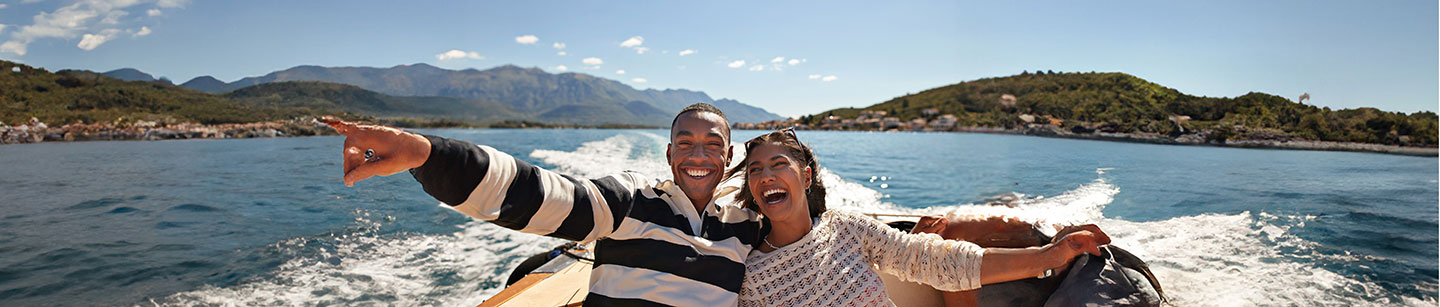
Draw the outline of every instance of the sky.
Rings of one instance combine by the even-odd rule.
[[[786,116],[799,116],[841,107],[863,107],[904,95],[959,82],[1037,70],[1064,72],[1123,72],[1194,95],[1228,98],[1259,91],[1295,99],[1309,92],[1308,104],[1336,108],[1375,107],[1392,112],[1436,111],[1440,100],[1440,32],[1438,1],[902,1],[483,1],[384,1],[0,0],[0,59],[51,69],[84,69],[102,72],[120,68],[135,68],[179,83],[207,74],[227,82],[301,65],[388,67],[421,62],[449,69],[485,69],[507,64],[540,68],[552,73],[577,72],[617,80],[640,89],[680,88],[703,91],[715,98],[731,98]]]

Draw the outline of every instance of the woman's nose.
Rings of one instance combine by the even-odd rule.
[[[763,169],[759,175],[759,182],[763,184],[764,183],[769,183],[775,181],[776,179],[773,172],[768,169]]]

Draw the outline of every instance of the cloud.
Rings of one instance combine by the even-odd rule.
[[[568,54],[566,51],[560,51],[556,53],[558,54],[556,55],[563,56],[564,56]]]
[[[651,49],[647,48],[648,47],[637,47],[635,49],[638,55],[639,54],[643,54]]]
[[[184,6],[188,1],[176,0],[86,0],[77,1],[49,12],[41,12],[33,16],[33,24],[20,26],[4,43],[0,43],[0,52],[6,52],[24,56],[27,51],[28,44],[40,39],[57,38],[66,40],[80,38],[80,43],[76,46],[86,50],[90,50],[113,38],[118,31],[116,27],[125,21],[124,17],[128,15],[127,8],[143,4],[152,3],[161,8],[176,8]],[[98,28],[97,25],[106,25]]]
[[[8,41],[0,44],[0,52],[5,52],[17,54],[23,56],[26,52],[25,45],[16,41]]]
[[[121,18],[129,14],[130,13],[120,10],[112,11],[106,13],[104,18],[100,22],[100,24],[111,25],[118,25]]]
[[[787,63],[792,66],[799,64],[801,61],[798,59],[790,59]]]
[[[585,58],[580,61],[584,64],[589,65],[599,65],[603,64],[603,62],[600,58],[592,57],[587,57],[589,58]]]
[[[157,0],[157,6],[164,8],[175,8],[182,7],[188,3],[188,0]]]
[[[453,49],[440,54],[435,55],[437,59],[442,61],[456,59],[466,59],[483,60],[484,57],[475,52],[468,52],[456,49]]]
[[[162,11],[158,9],[151,9],[146,11],[147,15],[153,17],[162,15]]]
[[[533,35],[525,35],[521,36],[515,37],[515,42],[528,45],[530,44],[534,44],[538,42],[539,38]]]
[[[0,4],[0,9],[4,9],[5,8],[9,6],[6,4]]]
[[[776,57],[769,62],[774,63],[779,63],[785,61],[785,57]]]
[[[618,70],[617,69],[616,74],[622,74],[622,75],[626,73],[624,70]]]
[[[640,36],[634,36],[620,43],[620,47],[632,48],[642,46],[644,38]]]
[[[567,71],[568,69],[569,68],[564,65],[559,65],[554,67],[554,69],[558,71]]]
[[[752,66],[747,70],[752,71],[762,71],[764,68],[764,66],[760,65],[756,65]]]
[[[634,78],[630,81],[637,83],[645,83],[649,81],[644,78]]]
[[[828,82],[833,81],[838,79],[839,78],[834,75],[827,75],[829,76],[822,77],[821,80],[825,82]]]
[[[737,68],[742,67],[747,63],[743,60],[737,60],[730,63],[726,65],[731,68]]]
[[[115,34],[119,33],[119,30],[113,29],[107,29],[98,33],[90,34],[84,34],[81,41],[77,45],[78,48],[88,51],[92,50],[111,39]]]
[[[566,48],[566,44],[562,42],[556,42],[552,44],[552,47],[556,49],[564,49]]]
[[[816,74],[812,74],[807,77],[810,79],[819,79],[823,76]]]
[[[680,57],[681,56],[684,56],[697,53],[698,51],[691,49],[687,49],[679,52]]]
[[[146,26],[142,26],[140,30],[135,33],[134,32],[134,36],[138,37],[140,36],[144,36],[148,35],[152,33],[151,29]]]

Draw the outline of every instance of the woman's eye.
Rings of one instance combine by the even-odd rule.
[[[758,173],[760,169],[758,168],[752,168],[748,169],[748,172],[752,174],[757,173]]]

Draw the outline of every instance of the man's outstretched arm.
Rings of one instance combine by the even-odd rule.
[[[645,180],[636,174],[628,173],[592,180],[578,179],[545,170],[487,146],[478,146],[468,142],[405,132],[389,127],[357,125],[348,122],[326,121],[347,137],[345,153],[347,185],[374,175],[389,175],[409,168],[427,193],[467,215],[523,232],[586,242],[608,236],[628,212],[636,190],[645,186]],[[415,153],[423,145],[428,153]],[[417,160],[411,156],[426,156]]]

